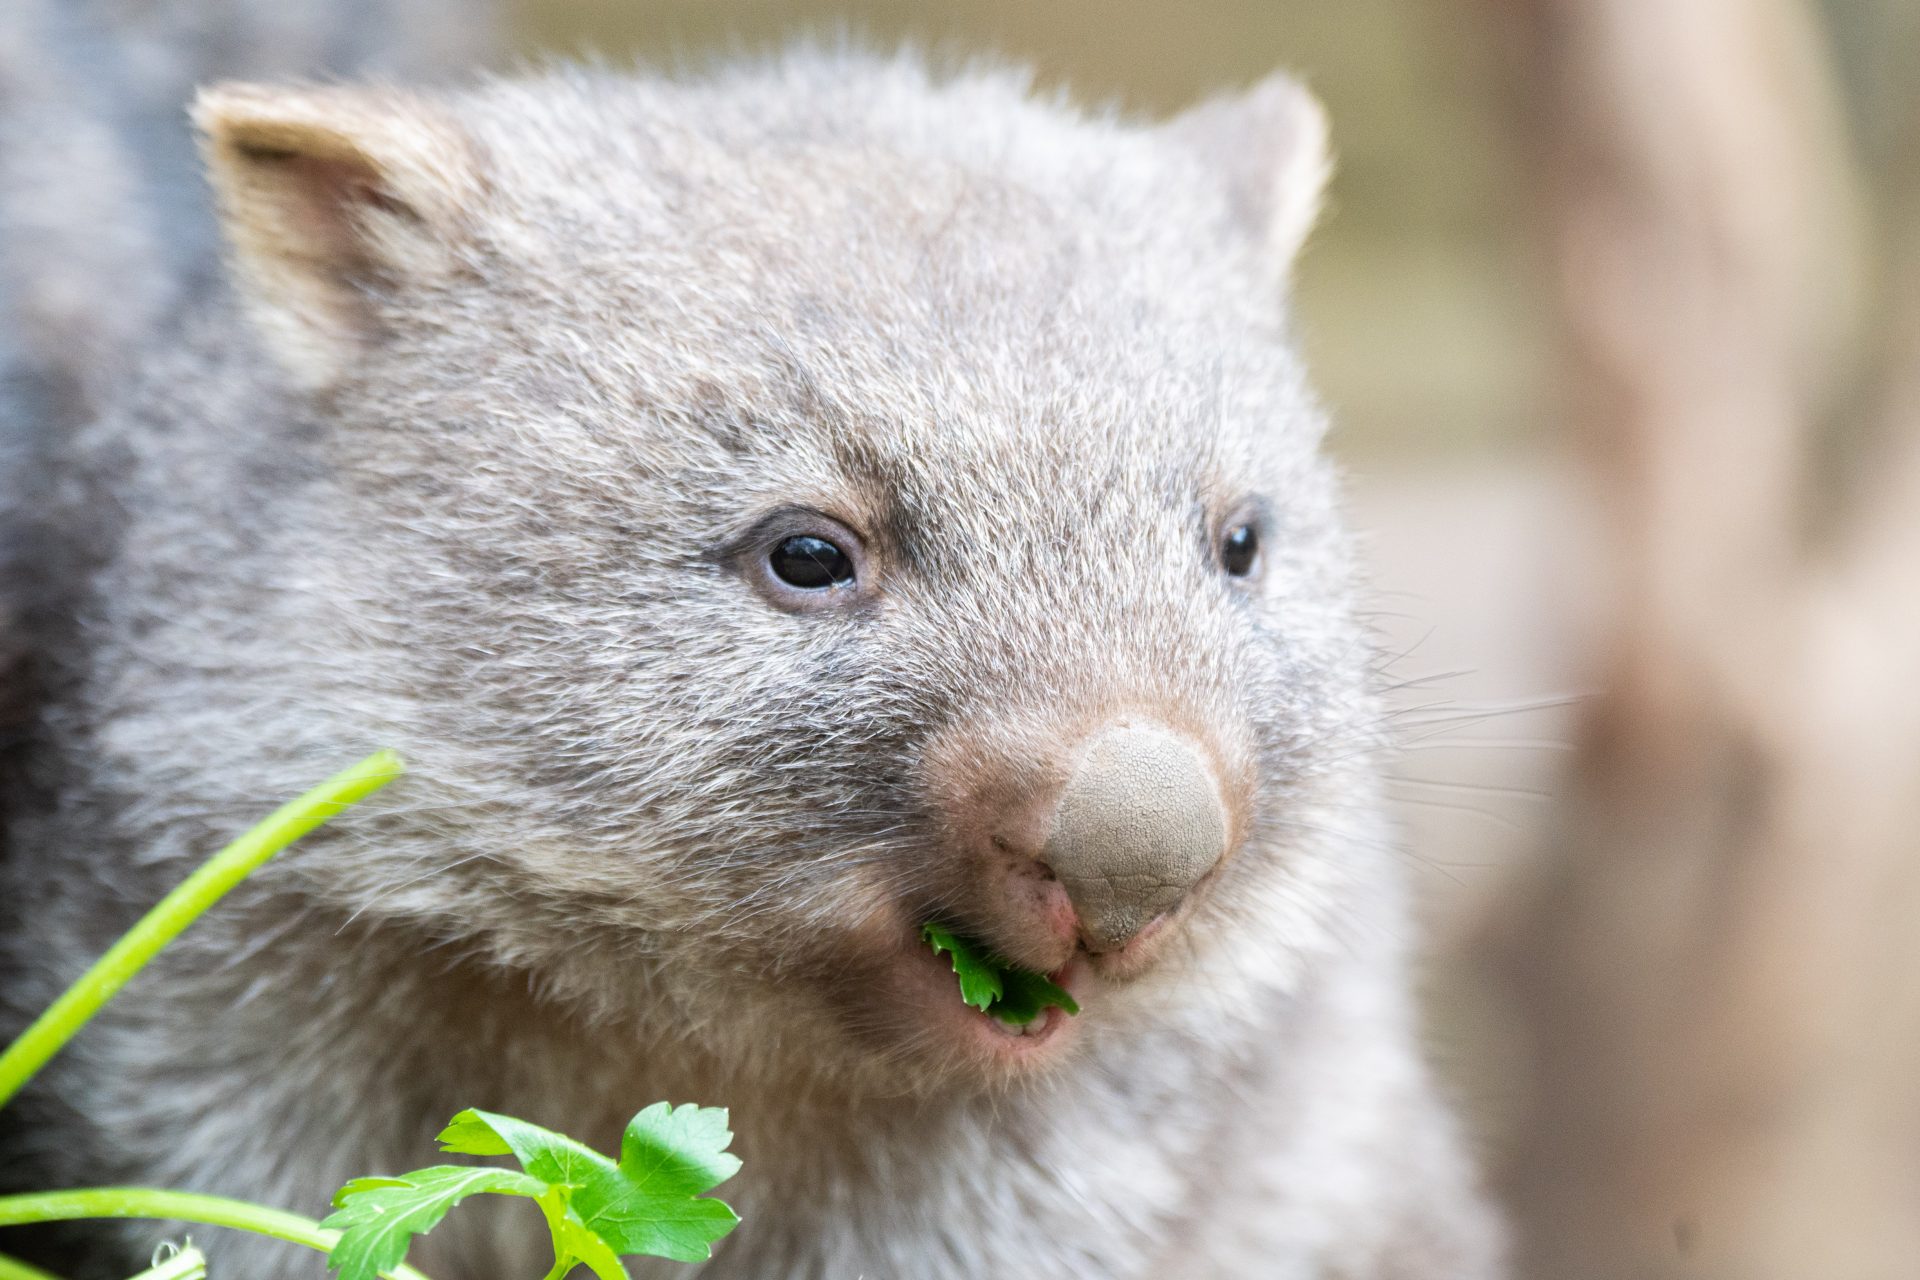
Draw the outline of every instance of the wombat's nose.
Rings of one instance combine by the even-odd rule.
[[[1085,938],[1098,951],[1122,946],[1160,913],[1176,905],[1222,856],[1227,838],[1227,818],[1215,772],[1196,744],[1161,727],[1131,722],[1110,726],[1088,741],[1060,796],[1040,858],[1061,881],[1080,919]]]

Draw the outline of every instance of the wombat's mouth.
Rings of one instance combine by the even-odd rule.
[[[920,939],[917,932],[901,967],[908,997],[921,1012],[923,1029],[934,1034],[947,1048],[979,1061],[984,1066],[1027,1066],[1052,1057],[1073,1039],[1072,1016],[1063,1007],[1045,1006],[1027,1021],[997,1016],[966,1003],[950,960],[937,954]],[[1065,965],[1046,975],[1046,980],[1067,992],[1075,1003],[1085,1001],[1090,975],[1083,956],[1076,955]]]
[[[1073,1016],[1080,1008],[1071,994],[1047,975],[1014,965],[995,957],[979,940],[965,937],[944,924],[929,922],[921,930],[922,941],[935,953],[949,955],[962,1002],[991,1017],[1011,1034],[1024,1034],[1052,1008]]]

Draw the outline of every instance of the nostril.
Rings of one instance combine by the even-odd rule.
[[[1008,870],[1021,878],[1050,883],[1057,879],[1055,871],[1036,855],[1037,841],[1004,834],[994,834],[988,839],[993,852],[1005,859]]]

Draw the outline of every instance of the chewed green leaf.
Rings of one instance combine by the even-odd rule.
[[[1067,991],[1043,975],[1019,969],[1008,969],[1004,976],[1005,994],[990,1010],[992,1015],[1005,1021],[1022,1025],[1033,1021],[1046,1007],[1058,1007],[1071,1015],[1080,1012],[1077,1003]]]
[[[395,1177],[367,1177],[348,1182],[333,1198],[339,1208],[320,1225],[342,1234],[329,1253],[329,1264],[341,1280],[370,1280],[402,1263],[413,1236],[429,1231],[464,1197],[483,1192],[538,1197],[548,1189],[546,1183],[520,1172],[499,1168],[468,1166],[434,1166]]]
[[[936,954],[946,953],[959,980],[963,1002],[985,1013],[1004,992],[1002,969],[979,951],[941,925],[929,923],[923,926],[922,937]]]
[[[966,1004],[1009,1023],[1024,1024],[1032,1021],[1047,1007],[1057,1007],[1076,1015],[1080,1008],[1067,991],[1043,975],[995,961],[984,952],[938,924],[924,924],[921,936],[937,955],[945,952],[949,956]]]

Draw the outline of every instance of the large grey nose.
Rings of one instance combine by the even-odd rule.
[[[1060,796],[1041,856],[1064,886],[1090,942],[1103,951],[1122,946],[1156,916],[1178,903],[1221,857],[1226,844],[1227,818],[1216,773],[1195,743],[1160,726],[1130,722],[1111,726],[1088,741]]]

